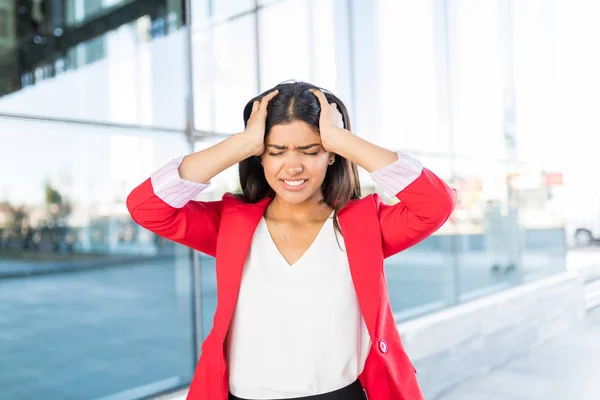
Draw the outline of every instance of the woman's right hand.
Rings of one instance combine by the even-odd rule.
[[[264,153],[264,141],[266,125],[267,107],[269,103],[280,91],[276,90],[266,95],[260,100],[255,100],[253,104],[251,114],[249,118],[245,129],[243,133],[245,136],[249,137],[254,145],[253,155],[260,156]]]

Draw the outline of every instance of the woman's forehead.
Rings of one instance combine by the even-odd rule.
[[[320,136],[306,123],[302,121],[295,121],[288,124],[282,125],[276,125],[272,126],[267,139],[267,143],[271,143],[281,145],[286,145],[301,146],[310,143],[320,142]]]

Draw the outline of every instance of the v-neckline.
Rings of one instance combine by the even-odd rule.
[[[291,268],[296,266],[306,257],[317,242],[329,221],[332,217],[333,211],[323,223],[320,228],[317,234],[311,243],[295,262],[290,264],[282,253],[274,239],[269,228],[265,217],[263,216],[261,220],[267,233],[268,239],[271,244],[281,260],[286,266]]]

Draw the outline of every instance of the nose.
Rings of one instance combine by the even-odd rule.
[[[293,176],[302,172],[303,170],[303,166],[300,157],[294,154],[290,154],[290,156],[286,158],[285,168],[286,172],[291,176]]]
[[[303,168],[301,164],[298,164],[294,163],[292,164],[288,164],[287,166],[287,170],[288,174],[292,176],[301,173],[303,170]]]

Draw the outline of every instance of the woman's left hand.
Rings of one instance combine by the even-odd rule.
[[[310,92],[314,94],[319,101],[321,109],[319,123],[319,127],[322,146],[326,151],[336,153],[337,143],[341,142],[348,132],[344,127],[342,115],[337,108],[337,104],[333,103],[329,104],[323,92],[317,89],[310,89]]]

